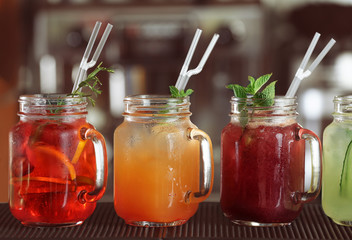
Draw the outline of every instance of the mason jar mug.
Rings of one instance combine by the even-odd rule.
[[[194,215],[198,208],[198,204],[209,196],[213,183],[213,158],[211,141],[207,134],[200,130],[190,121],[189,98],[171,98],[167,96],[147,95],[125,97],[124,122],[116,128],[114,135],[114,203],[116,212],[128,224],[138,226],[174,226],[183,224]]]
[[[72,97],[56,94],[20,95],[19,102],[19,112],[20,120],[12,129],[10,133],[9,196],[9,204],[12,215],[25,225],[34,226],[72,226],[80,224],[93,213],[96,206],[96,201],[102,197],[106,188],[107,176],[107,158],[104,138],[93,126],[86,121],[87,107],[86,98]]]
[[[303,128],[297,123],[296,100],[292,98],[276,97],[273,101],[273,105],[265,107],[257,105],[258,100],[231,97],[231,122],[222,130],[221,141],[221,206],[224,213],[234,223],[253,226],[273,226],[290,224],[299,214],[304,203],[313,199],[319,194],[321,178],[321,150],[319,138],[311,131]],[[306,192],[304,188],[305,170],[305,142],[309,143],[312,159],[312,176],[310,189]]]
[[[346,96],[336,96],[334,99],[334,104],[333,121],[325,128],[323,136],[323,168],[328,170],[323,171],[322,184],[322,206],[325,213],[328,216],[336,223],[341,225],[352,226],[352,144],[352,98],[351,94]]]

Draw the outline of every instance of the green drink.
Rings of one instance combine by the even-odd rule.
[[[323,143],[323,157],[322,198],[322,204],[325,214],[338,224],[343,225],[352,226],[352,96],[345,96],[341,97],[335,97],[334,101],[335,105],[335,110],[333,114],[334,118],[333,122],[324,130]]]

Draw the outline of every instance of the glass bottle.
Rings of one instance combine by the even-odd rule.
[[[297,123],[296,100],[291,98],[277,97],[273,100],[273,106],[260,107],[257,101],[250,98],[244,99],[232,97],[231,102],[231,122],[222,130],[221,141],[221,206],[225,216],[235,223],[253,226],[272,226],[289,224],[300,214],[302,203],[312,200],[319,194],[320,188],[321,149],[318,137],[312,132],[303,128]],[[305,140],[310,144],[312,159],[313,174],[310,188],[306,193],[304,189],[305,169]]]
[[[336,96],[334,99],[334,105],[333,122],[325,128],[323,136],[323,169],[327,169],[323,172],[322,183],[322,206],[325,213],[328,216],[335,222],[341,225],[352,226],[352,169],[351,165],[352,149],[352,95],[346,96]]]
[[[34,226],[71,226],[80,224],[93,213],[96,206],[96,201],[101,198],[105,191],[107,179],[107,158],[104,138],[93,126],[86,121],[87,107],[86,98],[72,97],[56,94],[40,94],[36,95],[24,95],[19,97],[19,112],[20,120],[12,129],[10,133],[9,194],[9,204],[12,214],[25,225]]]
[[[189,109],[190,103],[188,98],[171,98],[167,96],[147,95],[125,97],[124,122],[116,128],[114,135],[114,201],[116,213],[128,224],[138,226],[174,226],[183,224],[194,215],[198,208],[198,204],[209,196],[213,183],[213,158],[211,140],[204,132],[198,129],[190,120],[191,113]]]

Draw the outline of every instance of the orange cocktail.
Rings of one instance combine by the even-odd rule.
[[[115,192],[114,199],[116,213],[129,224],[147,226],[171,226],[183,224],[197,211],[199,202],[205,199],[210,194],[210,189],[204,191],[202,196],[194,197],[195,193],[199,192],[200,178],[200,143],[196,138],[189,133],[206,134],[199,130],[190,122],[188,114],[173,113],[166,109],[160,110],[139,110],[132,113],[125,112],[125,121],[115,130],[114,145],[114,154]],[[207,151],[211,153],[211,144]],[[199,138],[206,137],[198,135]],[[208,187],[211,188],[212,182]],[[212,181],[212,177],[208,179]]]

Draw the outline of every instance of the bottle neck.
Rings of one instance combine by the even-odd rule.
[[[264,103],[264,99],[259,100],[251,98],[243,99],[245,98],[240,98],[232,97],[230,102],[231,104],[231,113],[230,115],[232,120],[240,120],[247,117],[249,122],[253,121],[268,122],[283,122],[287,121],[291,122],[296,121],[298,114],[296,109],[297,107],[297,103],[295,98],[288,98],[277,96],[272,102],[268,102]],[[270,106],[264,106],[268,104]]]
[[[37,94],[35,95],[23,95],[19,97],[19,110],[18,115],[22,118],[53,118],[76,117],[86,117],[87,113],[87,102],[85,98],[77,97],[69,97],[63,94]]]
[[[171,98],[170,96],[158,95],[137,95],[133,96],[129,96],[124,99],[125,109],[123,115],[126,120],[135,121],[133,120],[144,121],[172,121],[184,118],[189,119],[191,112],[189,111],[190,105],[189,97],[181,98]]]
[[[335,96],[333,101],[334,103],[334,110],[333,114],[332,114],[335,120],[352,120],[352,95],[348,95],[344,96]]]

